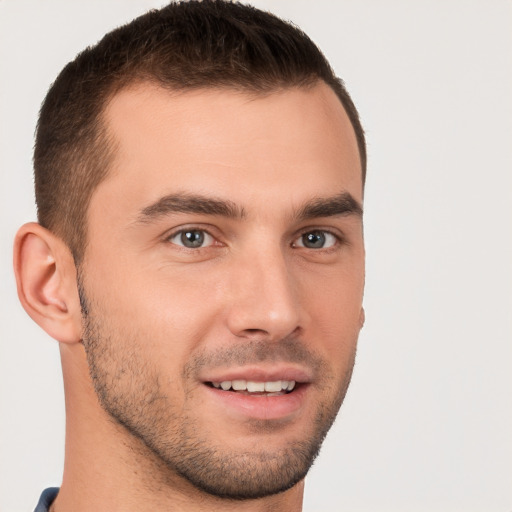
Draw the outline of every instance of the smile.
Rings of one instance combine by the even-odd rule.
[[[209,383],[215,388],[225,391],[232,391],[244,394],[264,394],[268,396],[279,396],[290,392],[295,388],[296,382],[294,381],[283,380],[260,382],[240,379],[230,381],[214,382]]]
[[[253,375],[242,378],[240,371],[226,372],[233,375],[213,376],[203,381],[204,387],[208,394],[215,409],[217,415],[227,414],[233,420],[240,420],[244,421],[248,419],[263,420],[291,420],[299,416],[310,401],[309,397],[312,382],[304,372],[291,369],[281,373],[281,380],[276,374],[279,370],[271,372],[251,371]]]

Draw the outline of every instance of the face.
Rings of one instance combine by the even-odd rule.
[[[94,192],[88,212],[88,244],[80,273],[81,298],[84,309],[84,343],[93,382],[102,407],[125,428],[130,437],[144,443],[167,471],[211,494],[240,499],[266,496],[289,488],[305,476],[342,402],[350,379],[361,322],[364,275],[364,252],[360,206],[362,202],[361,172],[355,135],[339,101],[327,86],[320,84],[311,89],[290,89],[264,96],[252,96],[231,91],[205,90],[177,94],[147,84],[123,91],[111,101],[105,118],[116,145],[116,158],[109,176]]]

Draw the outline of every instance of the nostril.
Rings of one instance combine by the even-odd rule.
[[[244,329],[236,334],[238,337],[253,341],[265,341],[270,342],[281,341],[287,339],[293,339],[299,336],[301,331],[302,330],[300,326],[296,326],[291,332],[286,332],[284,329],[282,330],[273,329],[269,330],[254,328],[250,328]]]
[[[238,336],[241,337],[248,339],[255,340],[264,340],[269,338],[270,336],[269,332],[263,329],[252,328],[248,328],[238,333]]]

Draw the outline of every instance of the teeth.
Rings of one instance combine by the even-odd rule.
[[[264,384],[264,388],[266,392],[278,392],[282,390],[281,383],[281,381],[276,381],[274,382],[265,382]]]
[[[275,393],[283,391],[291,391],[294,389],[296,382],[284,380],[263,382],[249,381],[242,379],[238,379],[232,381],[212,382],[212,384],[215,388],[227,391],[231,389],[235,391],[262,392]]]
[[[232,383],[232,388],[236,391],[242,390],[246,390],[247,388],[247,381],[245,380],[233,380]]]
[[[248,381],[247,384],[247,391],[250,392],[261,392],[265,391],[265,383],[263,382],[258,382]]]

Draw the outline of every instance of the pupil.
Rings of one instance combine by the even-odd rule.
[[[322,248],[325,243],[325,237],[324,233],[320,232],[312,232],[303,236],[303,242],[304,246],[311,248]]]
[[[200,231],[188,231],[181,234],[181,240],[184,246],[191,248],[199,247],[203,244],[204,240],[204,234]]]

